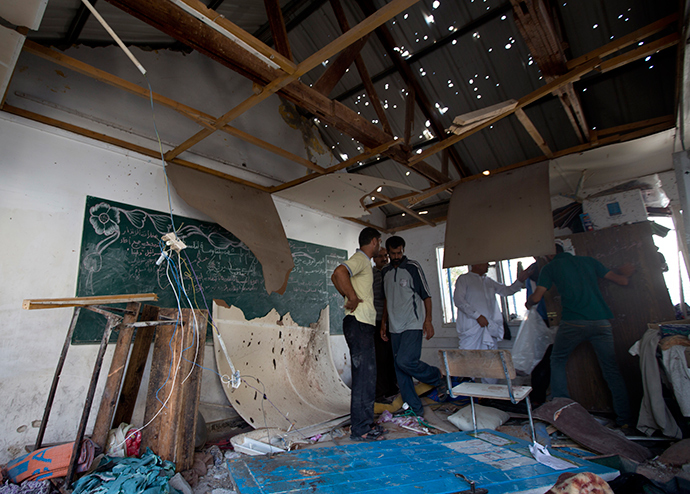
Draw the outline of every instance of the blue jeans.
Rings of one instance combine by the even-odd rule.
[[[351,436],[361,436],[369,432],[374,421],[374,407],[376,383],[376,361],[374,339],[376,328],[372,325],[366,324],[359,321],[352,315],[347,315],[343,321],[343,332],[350,351],[352,379],[351,392]]]
[[[424,410],[420,399],[415,390],[413,378],[421,382],[436,386],[441,383],[442,375],[438,368],[431,366],[420,360],[423,334],[423,330],[407,330],[402,333],[390,333],[393,350],[395,367],[398,384],[403,399],[419,417],[423,416]]]
[[[632,419],[626,386],[618,367],[615,356],[613,336],[610,322],[606,320],[570,320],[560,322],[551,356],[551,391],[553,397],[564,397],[569,398],[566,368],[568,357],[579,344],[588,340],[592,345],[596,354],[603,376],[612,394],[613,407],[620,425],[630,423]]]

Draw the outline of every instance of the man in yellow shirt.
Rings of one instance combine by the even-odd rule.
[[[383,430],[373,427],[376,377],[376,364],[374,339],[376,331],[376,311],[374,305],[372,259],[378,252],[381,244],[381,235],[375,228],[367,227],[360,232],[359,239],[360,247],[351,258],[341,264],[335,269],[331,279],[338,292],[345,297],[345,317],[343,321],[343,332],[350,351],[352,374],[351,399],[351,439],[359,441],[370,441],[383,439]]]

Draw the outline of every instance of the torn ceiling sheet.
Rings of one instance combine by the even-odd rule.
[[[370,176],[351,173],[335,173],[318,177],[310,181],[276,193],[280,197],[297,202],[339,217],[359,217],[368,213],[361,202],[362,198],[375,191],[380,187],[390,187],[406,190],[417,190],[411,186],[393,181]]]
[[[548,162],[537,164],[463,183],[455,187],[450,201],[445,239],[443,268],[521,257],[552,254],[554,250],[554,231],[549,190]]]
[[[281,321],[280,315],[274,310],[264,317],[247,321],[239,307],[229,307],[222,301],[213,301],[213,320],[226,346],[229,356],[242,379],[239,389],[233,389],[228,379],[222,379],[225,392],[231,404],[244,420],[255,428],[278,427],[285,430],[298,429],[348,415],[350,410],[350,389],[342,382],[332,359],[330,344],[328,307],[322,311],[318,322],[311,328],[298,326],[287,313]],[[214,330],[214,346],[218,372],[223,376],[233,375],[218,339],[218,334]]]
[[[267,291],[281,294],[285,291],[289,275],[294,266],[291,252],[284,229],[270,194],[228,180],[179,165],[168,163],[166,167],[167,175],[180,197],[191,206],[203,212],[242,241],[258,259],[262,266]]]

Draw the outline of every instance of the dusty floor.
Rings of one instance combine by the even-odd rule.
[[[680,483],[685,486],[690,486],[690,439],[679,443],[671,460],[664,461],[664,455],[639,465],[618,457],[609,460],[622,472],[637,472],[653,480],[661,488],[667,486],[667,490],[661,490],[657,492],[680,492],[676,486]],[[228,470],[226,460],[243,456],[230,449],[223,451],[217,446],[205,449],[209,463],[213,462],[206,474],[198,477],[198,482],[188,492],[195,494],[227,494],[235,492],[233,483]],[[432,403],[425,407],[424,420],[430,425],[429,432],[433,434],[440,434],[459,431],[447,418],[461,407],[457,405]],[[355,443],[349,437],[348,427],[336,428],[331,434],[325,434],[316,444],[297,444],[293,449],[319,448],[345,445]],[[530,436],[527,416],[513,413],[510,420],[497,430],[528,441]],[[584,449],[566,436],[560,434],[552,427],[548,425],[547,430],[553,447],[572,447]],[[397,439],[416,436],[415,432],[403,428],[393,423],[383,423],[383,427],[387,430],[386,439]],[[645,446],[660,454],[670,445],[669,441],[647,441],[642,441]],[[592,451],[592,458],[598,458],[597,454]],[[209,460],[208,455],[214,459]]]

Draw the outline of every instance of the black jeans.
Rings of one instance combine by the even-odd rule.
[[[376,378],[376,362],[374,340],[376,329],[373,325],[362,323],[353,316],[348,314],[343,321],[343,332],[350,351],[352,375],[351,396],[351,436],[361,436],[369,432],[374,419],[374,409]]]

